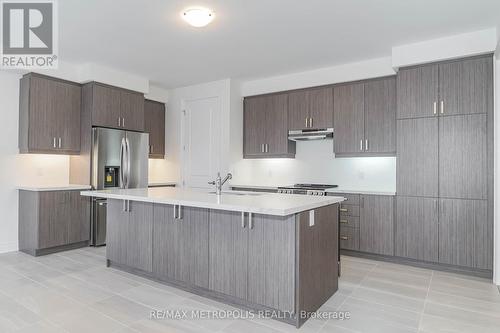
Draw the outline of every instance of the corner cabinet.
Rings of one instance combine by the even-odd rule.
[[[244,99],[244,133],[243,152],[244,158],[262,158],[285,157],[295,157],[295,142],[288,141],[288,94],[271,94],[260,96],[248,97]]]
[[[144,132],[149,133],[149,158],[163,159],[165,156],[165,105],[166,104],[150,100],[144,100]]]
[[[91,116],[91,120],[92,126],[122,129],[141,132],[144,131],[144,97],[142,93],[132,91],[95,82],[91,82],[83,85],[83,104],[87,111]]]
[[[337,157],[364,156],[393,156],[396,152],[396,77],[387,78],[377,79],[335,86],[334,91],[334,152]]]
[[[79,84],[33,73],[29,73],[23,76],[20,81],[19,140],[19,153],[75,154],[80,154],[80,125],[81,103],[81,88]]]

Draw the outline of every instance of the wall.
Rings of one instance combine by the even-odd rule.
[[[0,252],[17,251],[18,201],[18,193],[16,189],[17,185],[34,185],[67,184],[69,177],[69,156],[41,155],[18,155],[18,117],[19,79],[22,75],[0,71],[0,109],[2,113],[2,131],[0,131],[0,210],[2,214],[0,221]]]

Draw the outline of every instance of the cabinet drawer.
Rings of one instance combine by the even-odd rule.
[[[342,249],[353,250],[359,250],[359,228],[354,228],[341,226],[339,240],[340,238],[340,248]]]
[[[337,193],[331,193],[328,195],[334,196],[338,196],[346,198],[346,201],[343,202],[343,204],[355,205],[359,205],[359,198],[360,198],[359,194],[355,194]]]
[[[340,209],[340,216],[359,216],[359,205],[351,205],[341,204]]]
[[[341,216],[339,220],[340,226],[342,227],[346,227],[359,228],[359,217],[355,216]]]

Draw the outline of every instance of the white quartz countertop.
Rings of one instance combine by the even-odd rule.
[[[17,189],[22,190],[39,192],[48,191],[55,191],[76,190],[86,190],[91,189],[91,186],[89,185],[67,184],[69,185],[53,185],[31,186],[18,186]]]
[[[113,199],[137,201],[194,207],[232,211],[245,212],[270,215],[285,216],[321,207],[330,205],[344,201],[344,197],[328,196],[327,197],[269,193],[262,193],[231,191],[224,191],[220,197],[207,191],[177,188],[158,187],[160,188],[136,189],[124,189],[93,191],[82,191],[80,195],[87,196]]]

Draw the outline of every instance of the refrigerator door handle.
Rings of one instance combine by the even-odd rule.
[[[126,167],[127,172],[126,177],[126,188],[128,188],[129,184],[130,176],[131,160],[130,156],[131,156],[130,148],[130,144],[128,138],[125,138],[126,146],[127,158],[126,156],[127,169]]]
[[[125,142],[125,138],[122,138],[120,150],[120,172],[119,170],[120,186],[121,188],[125,188],[125,169],[124,171],[125,166],[124,159],[126,152],[125,153],[126,146],[125,148],[126,143]]]

